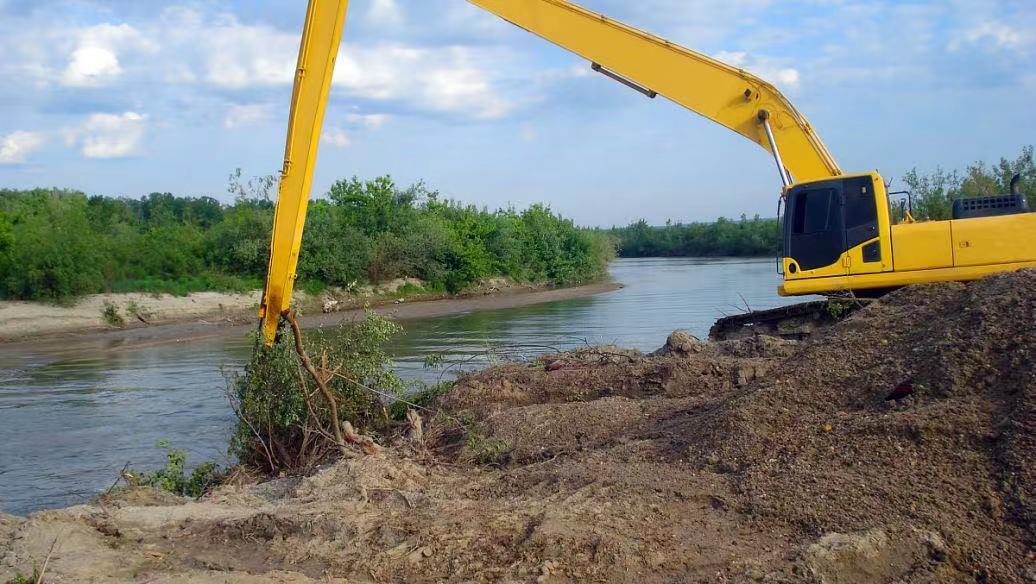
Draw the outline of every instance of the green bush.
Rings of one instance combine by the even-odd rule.
[[[166,449],[167,463],[163,468],[153,472],[141,472],[130,471],[126,474],[132,478],[131,483],[138,486],[148,486],[180,496],[196,498],[201,497],[214,487],[220,483],[223,473],[215,463],[207,462],[198,466],[188,475],[186,471],[187,459],[187,453],[181,449],[169,447],[168,443],[161,441],[158,446]]]
[[[332,421],[329,407],[312,380],[300,367],[291,332],[285,327],[280,331],[273,347],[255,351],[242,374],[229,376],[230,393],[239,421],[232,443],[232,450],[243,464],[273,473],[282,471],[305,472],[334,454],[334,445],[326,439],[331,433]],[[327,383],[337,403],[340,421],[350,423],[361,432],[377,434],[388,425],[383,398],[390,400],[402,392],[404,385],[391,368],[391,358],[384,349],[385,342],[401,331],[400,326],[368,310],[365,320],[357,324],[343,324],[330,334],[317,332],[306,337],[306,351],[317,365],[335,373]]]
[[[121,314],[117,305],[110,301],[105,300],[102,307],[101,316],[105,323],[114,327],[121,327],[125,326],[125,319]]]

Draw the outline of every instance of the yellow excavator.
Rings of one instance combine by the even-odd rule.
[[[998,272],[1036,266],[1036,216],[1013,184],[1010,194],[955,201],[954,220],[895,223],[886,184],[876,171],[845,175],[805,117],[773,86],[755,75],[562,0],[467,0],[473,4],[588,60],[592,69],[652,99],[661,95],[754,141],[772,154],[783,187],[781,194],[783,237],[781,266],[784,279],[778,293],[786,296],[845,293],[873,294],[917,283],[973,280]],[[299,55],[265,291],[260,311],[265,342],[272,343],[282,316],[289,308],[323,118],[347,11],[348,0],[310,0]]]

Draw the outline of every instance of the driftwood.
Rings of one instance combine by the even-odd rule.
[[[339,417],[337,401],[328,384],[329,379],[335,375],[337,371],[327,369],[326,356],[319,371],[315,366],[305,350],[302,339],[302,334],[295,315],[293,311],[287,311],[286,316],[293,333],[296,351],[304,368],[315,381],[320,391],[328,403],[335,442],[344,455],[350,455],[347,444],[356,444],[367,454],[376,454],[384,449],[371,438],[358,434],[348,421],[342,422]]]

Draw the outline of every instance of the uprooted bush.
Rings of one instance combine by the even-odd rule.
[[[282,472],[299,473],[306,472],[333,456],[339,447],[334,435],[336,423],[331,414],[332,408],[312,377],[304,370],[296,351],[291,330],[284,325],[273,347],[256,349],[242,374],[230,375],[228,381],[230,397],[239,421],[230,447],[242,464],[273,474]],[[363,322],[340,325],[336,330],[308,335],[304,346],[335,400],[340,424],[347,422],[363,434],[379,435],[392,423],[384,404],[402,393],[404,385],[390,367],[391,359],[383,345],[403,329],[391,321],[369,310]]]

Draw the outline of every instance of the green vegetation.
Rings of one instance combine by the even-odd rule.
[[[104,301],[101,312],[102,320],[110,326],[120,328],[125,325],[125,318],[120,314],[118,306],[109,301]]]
[[[335,454],[331,408],[318,390],[314,380],[301,369],[290,329],[283,329],[272,349],[255,351],[243,374],[229,377],[230,394],[239,422],[230,448],[242,464],[274,474],[280,472],[306,472]],[[391,359],[384,349],[385,342],[402,331],[399,326],[369,310],[363,322],[350,325],[342,324],[337,331],[326,334],[306,335],[306,350],[327,380],[327,384],[336,402],[341,424],[347,422],[363,434],[379,434],[391,424],[385,405],[403,393],[404,385],[391,368]]]
[[[36,584],[41,581],[41,574],[38,568],[34,565],[32,574],[27,576],[20,572],[16,573],[14,577],[8,580],[6,584]]]
[[[964,172],[946,170],[939,168],[929,174],[921,174],[915,169],[907,173],[903,180],[911,194],[913,215],[918,220],[939,220],[950,219],[952,215],[952,201],[961,198],[1002,194],[1008,193],[1013,176],[1021,174],[1020,191],[1027,195],[1030,204],[1036,203],[1036,165],[1033,146],[1026,146],[1018,157],[1012,160],[1002,158],[993,166],[980,161],[968,166]],[[902,217],[903,207],[897,204],[898,217]]]
[[[155,192],[138,200],[90,196],[72,190],[0,190],[0,298],[56,301],[98,292],[139,292],[183,294],[202,290],[239,291],[261,289],[267,261],[276,181],[269,177],[243,183],[239,172],[231,177],[229,190],[236,202],[228,206],[210,197],[190,198]],[[581,228],[538,204],[520,212],[511,208],[494,212],[445,200],[421,183],[400,189],[388,176],[366,181],[355,178],[336,182],[327,195],[310,203],[299,268],[299,286],[317,292],[328,286],[347,287],[358,282],[379,283],[401,277],[415,277],[427,282],[429,289],[456,292],[487,277],[507,276],[520,281],[547,281],[564,285],[585,281],[601,275],[613,253],[605,236]]]
[[[771,256],[777,254],[779,232],[778,221],[774,219],[764,219],[757,216],[751,219],[742,216],[738,222],[723,218],[714,223],[668,224],[663,227],[652,227],[642,220],[623,228],[615,228],[607,232],[618,241],[618,250],[621,257],[699,257],[724,256]]]
[[[199,498],[221,482],[222,473],[215,463],[207,462],[198,466],[188,475],[186,471],[187,455],[182,449],[171,448],[167,442],[161,441],[157,445],[167,450],[167,464],[163,468],[151,473],[142,473],[130,472],[126,475],[133,477],[132,484],[139,486],[148,486],[180,496]]]
[[[623,257],[652,257],[775,256],[779,248],[779,223],[776,219],[748,218],[743,215],[738,221],[720,219],[714,223],[667,224],[663,227],[650,226],[642,220],[623,228],[614,228],[605,232],[616,240],[619,255]],[[1030,203],[1036,203],[1036,164],[1033,146],[1028,146],[1013,160],[1002,158],[994,166],[979,161],[971,165],[963,172],[938,169],[927,175],[914,169],[907,173],[903,180],[910,195],[914,217],[918,220],[942,220],[951,218],[953,199],[1009,193],[1011,177],[1021,175],[1020,190],[1027,195]],[[907,197],[894,197],[893,211],[896,220],[903,220]]]

